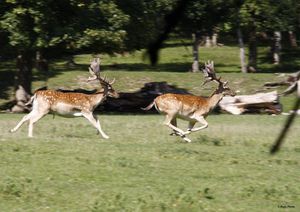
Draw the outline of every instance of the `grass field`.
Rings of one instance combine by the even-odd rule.
[[[279,154],[271,156],[268,152],[287,116],[249,115],[235,116],[224,114],[208,116],[209,128],[189,136],[194,142],[187,144],[177,137],[169,136],[169,129],[162,125],[163,117],[158,115],[112,114],[99,114],[103,129],[110,137],[109,141],[102,139],[84,118],[67,119],[56,116],[54,120],[50,114],[37,123],[34,129],[34,139],[27,138],[27,125],[23,126],[19,131],[13,134],[8,132],[21,118],[24,114],[0,113],[0,211],[8,212],[15,211],[104,211],[139,211],[143,212],[170,211],[182,212],[199,211],[281,211],[285,210],[300,211],[300,118],[296,120]],[[114,87],[118,92],[135,92],[148,82],[166,81],[170,84],[183,88],[196,95],[208,95],[214,90],[212,83],[202,87],[203,77],[201,73],[190,73],[192,48],[171,42],[167,47],[161,50],[160,59],[158,66],[150,66],[146,60],[142,60],[144,52],[140,50],[130,54],[113,56],[101,55],[102,61],[101,69],[103,74],[116,79]],[[286,77],[274,72],[283,73],[298,71],[300,64],[300,48],[289,52],[283,52],[283,64],[278,66],[269,64],[267,55],[268,48],[260,46],[258,61],[260,73],[250,74],[241,74],[239,70],[238,48],[233,46],[226,46],[215,48],[200,48],[200,61],[214,60],[217,74],[229,82],[230,87],[241,94],[253,94],[260,91],[266,92],[274,90],[283,91],[286,87],[275,88],[268,90],[262,86],[266,82],[282,81]],[[53,89],[61,88],[70,89],[91,89],[95,87],[86,82],[91,55],[75,55],[74,60],[78,64],[74,67],[67,67],[65,59],[54,60],[50,61],[49,81],[44,82],[39,74],[34,70],[33,90],[45,85]],[[0,62],[0,110],[5,112],[9,105],[8,102],[14,99],[14,60]],[[295,95],[279,98],[285,112],[291,109]],[[185,128],[186,123],[180,122],[180,127]]]
[[[13,134],[7,132],[22,118],[21,114],[0,114],[0,211],[196,211],[283,211],[284,207],[296,212],[300,207],[300,142],[300,118],[296,120],[279,154],[271,156],[269,150],[282,126],[286,116],[251,115],[236,116],[228,115],[212,115],[208,117],[209,128],[191,135],[192,143],[184,143],[180,138],[168,135],[169,130],[162,125],[163,117],[158,115],[99,115],[104,130],[110,137],[109,141],[102,139],[84,118],[68,119],[48,115],[36,124],[34,130],[34,139],[27,138],[27,125],[23,126],[19,131]],[[186,123],[180,122],[180,127],[184,128]]]

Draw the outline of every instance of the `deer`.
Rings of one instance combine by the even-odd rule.
[[[214,92],[208,97],[198,96],[187,94],[175,94],[171,93],[163,94],[157,97],[146,107],[140,109],[146,110],[150,110],[154,105],[158,113],[165,114],[165,118],[164,125],[172,129],[173,132],[169,135],[175,135],[180,137],[187,142],[192,142],[186,135],[197,131],[202,130],[208,127],[208,122],[205,120],[208,115],[217,105],[222,99],[226,95],[234,96],[235,92],[229,88],[227,80],[226,82],[221,81],[221,77],[217,79],[214,67],[214,61],[207,61],[203,69],[205,80],[202,86],[211,81],[212,81],[218,84],[218,86]],[[177,118],[188,121],[188,127],[186,131],[183,130],[177,127]],[[196,123],[200,123],[201,126],[194,128]]]
[[[88,94],[77,92],[64,92],[57,90],[52,90],[48,89],[44,90],[37,90],[26,105],[32,104],[32,109],[30,113],[24,116],[21,120],[10,132],[16,132],[25,122],[29,121],[28,133],[28,137],[33,137],[33,125],[39,120],[47,114],[51,112],[51,113],[70,118],[79,117],[84,117],[94,126],[104,139],[108,139],[110,137],[104,133],[101,127],[99,119],[97,117],[94,113],[94,111],[98,105],[102,103],[108,96],[116,98],[120,95],[113,89],[112,85],[115,81],[115,78],[111,81],[107,80],[105,76],[103,79],[100,75],[100,58],[94,58],[91,62],[89,67],[89,71],[91,75],[87,80],[87,82],[98,80],[100,84],[103,89],[92,94]]]

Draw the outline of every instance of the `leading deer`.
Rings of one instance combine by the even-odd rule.
[[[141,108],[144,110],[150,110],[154,105],[158,112],[166,115],[165,119],[164,124],[173,130],[173,134],[172,132],[171,135],[177,135],[182,137],[186,142],[192,142],[186,135],[203,129],[208,127],[208,123],[205,119],[211,110],[216,107],[219,102],[225,95],[229,95],[234,96],[235,92],[228,87],[228,82],[221,81],[221,78],[217,78],[214,69],[214,62],[207,61],[203,70],[206,80],[203,85],[208,82],[213,81],[218,84],[218,88],[214,91],[210,97],[206,97],[190,95],[176,94],[172,94],[170,93],[159,96],[151,103],[145,108]],[[185,131],[177,127],[177,118],[189,121],[188,129]],[[198,121],[202,126],[195,128],[194,127]]]
[[[109,137],[102,131],[100,123],[97,117],[93,112],[98,105],[104,101],[107,96],[118,97],[118,93],[113,89],[112,85],[114,81],[110,82],[104,78],[100,77],[100,58],[95,58],[91,63],[89,70],[92,76],[88,78],[88,81],[98,80],[103,88],[104,89],[93,94],[88,94],[73,92],[64,92],[53,90],[37,90],[31,99],[27,104],[32,104],[32,110],[29,114],[25,115],[22,119],[10,132],[15,132],[21,127],[24,122],[29,121],[28,137],[33,137],[33,124],[50,112],[66,117],[78,117],[82,116],[86,118],[97,130],[101,134],[103,138],[108,139]]]

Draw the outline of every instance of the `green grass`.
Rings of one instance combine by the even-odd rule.
[[[114,115],[101,114],[100,118],[104,131],[111,137],[108,141],[101,139],[87,121],[82,118],[75,119],[47,116],[37,123],[34,130],[35,137],[31,139],[27,138],[27,126],[23,126],[18,132],[11,134],[7,132],[22,118],[21,114],[0,114],[0,211],[162,211],[283,211],[279,206],[294,206],[296,211],[300,206],[299,167],[299,154],[300,120],[296,120],[279,154],[271,156],[269,150],[285,120],[286,116],[248,115],[237,116],[221,114],[208,116],[209,128],[189,136],[194,142],[190,144],[184,143],[180,138],[168,135],[169,129],[162,125],[163,117],[156,115],[136,115],[132,114]],[[160,51],[160,60],[158,66],[150,66],[148,61],[142,59],[144,51],[138,51],[131,54],[114,56],[102,55],[102,72],[111,79],[116,78],[115,89],[121,92],[135,92],[148,82],[159,81],[166,81],[170,84],[183,88],[196,95],[207,95],[213,91],[215,85],[209,84],[202,87],[203,77],[201,73],[190,73],[191,59],[191,47],[170,45]],[[270,65],[267,61],[267,48],[260,46],[258,60],[261,73],[251,74],[240,74],[239,70],[238,47],[227,46],[218,48],[200,48],[200,61],[214,60],[217,74],[229,82],[230,86],[241,94],[251,94],[261,91],[265,92],[277,89],[280,93],[285,87],[266,90],[262,85],[268,81],[279,81],[285,79],[273,73],[277,72],[293,72],[300,68],[299,49],[283,53],[284,63],[279,66]],[[50,68],[50,77],[47,83],[43,82],[37,72],[34,76],[33,90],[45,85],[54,89],[60,88],[71,89],[79,88],[92,89],[96,86],[85,82],[89,74],[87,70],[92,55],[77,55],[74,60],[78,65],[71,68],[65,65],[66,59],[51,61]],[[14,72],[15,66],[13,61],[0,61],[0,81],[0,106],[13,99]],[[284,111],[290,111],[295,95],[280,98]],[[184,124],[180,121],[180,127],[185,128]]]
[[[23,126],[19,131],[13,134],[7,132],[22,118],[21,114],[0,114],[0,211],[283,211],[279,206],[294,206],[296,211],[300,206],[299,167],[300,153],[300,118],[296,120],[282,148],[278,154],[271,156],[269,150],[287,116],[247,115],[240,116],[224,115],[212,115],[208,117],[209,128],[191,135],[192,143],[184,143],[180,138],[167,135],[171,131],[162,125],[163,117],[158,115],[99,115],[104,131],[110,136],[109,140],[101,139],[89,123],[82,118],[67,119],[56,116],[54,120],[50,114],[35,124],[33,139],[27,138],[27,125]],[[180,122],[180,127],[185,128],[186,123]]]

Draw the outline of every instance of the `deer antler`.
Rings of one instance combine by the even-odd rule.
[[[94,58],[91,62],[91,63],[89,67],[89,72],[92,76],[88,78],[88,81],[92,81],[100,78],[100,58]]]
[[[94,58],[91,62],[90,66],[89,67],[89,72],[91,75],[92,76],[88,78],[88,81],[98,80],[97,79],[101,82],[100,83],[110,84],[111,86],[115,81],[115,79],[114,79],[110,82],[107,78],[106,76],[102,77],[100,75],[100,62],[101,62],[100,58]]]
[[[213,81],[219,83],[220,83],[221,76],[220,78],[217,78],[214,70],[214,62],[212,61],[207,61],[209,62],[205,62],[205,66],[203,70],[204,75],[206,79],[203,84],[204,85],[208,82]]]

